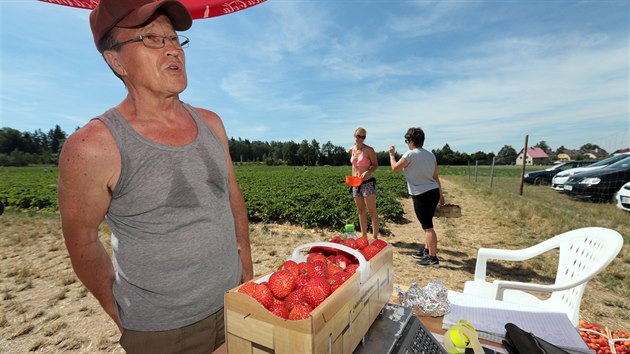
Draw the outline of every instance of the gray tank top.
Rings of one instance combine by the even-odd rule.
[[[112,133],[120,151],[122,162],[120,177],[112,194],[112,200],[105,218],[112,231],[111,240],[116,277],[113,288],[123,328],[142,331],[160,331],[183,327],[201,320],[222,308],[224,292],[239,284],[242,270],[237,248],[233,215],[230,208],[228,174],[224,150],[210,128],[190,105],[183,104],[197,125],[197,136],[193,142],[184,146],[167,146],[144,139],[127,122],[115,108],[94,119],[102,121]]]

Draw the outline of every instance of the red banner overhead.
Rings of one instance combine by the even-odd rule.
[[[191,14],[193,19],[200,19],[224,15],[236,12],[257,5],[267,0],[180,0],[180,2],[186,6]],[[98,4],[99,0],[39,0],[45,2],[72,7],[88,9],[92,9]]]

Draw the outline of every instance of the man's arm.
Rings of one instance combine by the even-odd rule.
[[[226,160],[229,176],[230,200],[230,204],[235,223],[236,239],[243,270],[241,282],[252,280],[254,275],[249,236],[248,216],[246,206],[242,192],[238,184],[229,151],[227,135],[221,119],[213,112],[201,109],[197,109],[201,114],[223,146],[225,152]]]
[[[111,201],[109,186],[114,179],[116,167],[120,165],[117,149],[111,137],[102,123],[93,121],[75,133],[65,142],[59,161],[58,200],[64,238],[74,270],[80,280],[90,291],[122,332],[122,328],[112,290],[115,273],[110,257],[98,237],[98,228],[103,219]]]

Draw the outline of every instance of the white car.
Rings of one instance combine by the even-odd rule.
[[[564,183],[572,176],[577,173],[603,168],[611,164],[624,159],[630,157],[630,152],[626,152],[624,153],[618,154],[584,167],[579,167],[570,169],[560,172],[553,177],[551,184],[551,188],[558,191],[563,191]]]
[[[619,189],[615,196],[615,199],[617,207],[623,210],[630,211],[630,182],[628,182]]]

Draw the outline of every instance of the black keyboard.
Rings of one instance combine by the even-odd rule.
[[[394,346],[392,353],[411,354],[448,354],[447,352],[431,333],[415,316],[411,316],[400,338]]]

